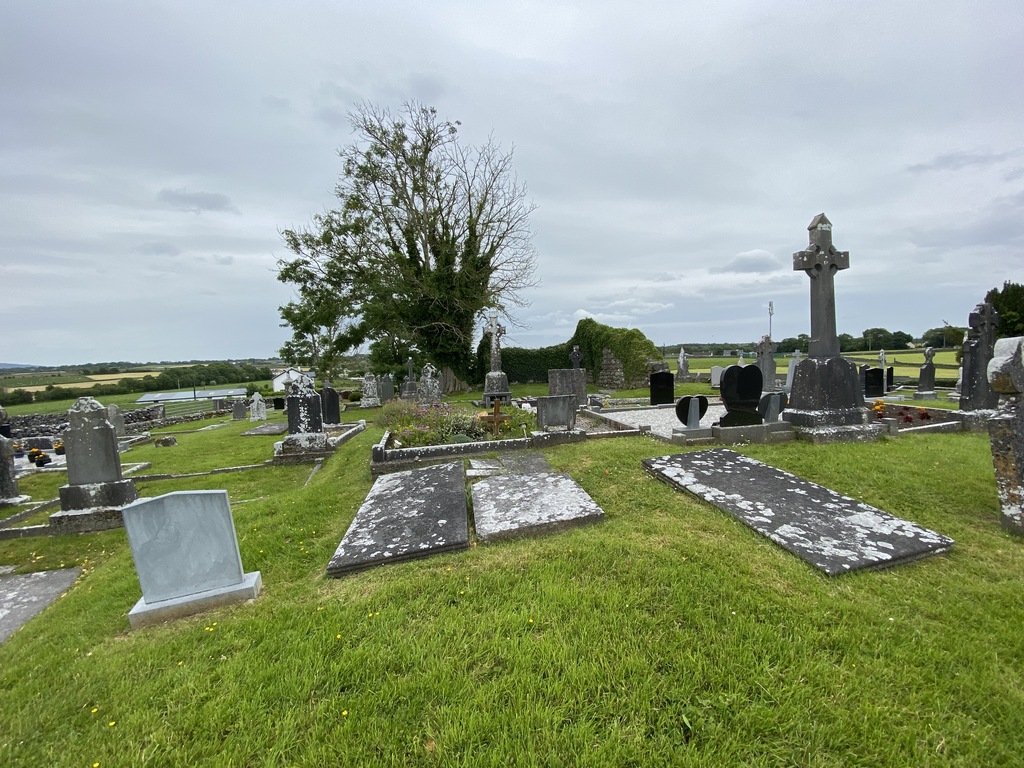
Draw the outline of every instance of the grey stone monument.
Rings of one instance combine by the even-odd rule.
[[[418,398],[421,403],[428,404],[438,403],[441,399],[440,384],[438,377],[438,371],[432,364],[427,363],[421,371],[421,376],[418,393]]]
[[[869,418],[856,365],[841,357],[839,340],[836,332],[834,280],[837,271],[849,268],[849,252],[836,250],[832,242],[832,225],[822,212],[808,226],[809,248],[793,254],[794,271],[804,271],[810,280],[810,305],[811,329],[808,358],[796,365],[790,397],[790,405],[781,417],[795,426],[810,429],[828,427],[836,440],[848,437],[835,428],[841,427],[867,425]]]
[[[252,397],[250,409],[250,422],[267,421],[267,412],[266,403],[260,392],[254,392]]]
[[[124,417],[119,407],[115,404],[111,404],[107,406],[107,419],[114,428],[116,437],[122,437],[126,434]]]
[[[549,396],[560,396],[570,394],[574,395],[578,406],[586,405],[588,401],[586,386],[586,370],[581,368],[582,355],[578,346],[574,346],[569,357],[572,367],[568,369],[548,369]]]
[[[935,399],[936,395],[935,390],[935,366],[933,362],[934,355],[934,351],[931,347],[927,347],[924,352],[925,362],[919,369],[919,377],[917,390],[914,394],[914,399]]]
[[[488,322],[484,330],[490,334],[491,355],[490,370],[485,377],[485,385],[483,395],[483,400],[485,407],[492,407],[495,399],[506,405],[511,404],[511,394],[507,376],[501,369],[500,339],[505,333],[505,328],[498,323],[498,314],[495,310],[488,315]]]
[[[582,356],[578,345],[574,345],[569,357],[570,359],[572,369],[580,369],[581,366]]]
[[[246,401],[243,399],[237,399],[231,401],[232,419],[235,420],[244,420],[246,417]]]
[[[1024,396],[1024,336],[999,339],[994,345],[993,357],[986,369],[987,377],[991,390],[1005,397],[996,417],[989,421],[988,426],[997,488],[1001,509],[1001,522],[1004,529],[1016,535],[1024,536]]]
[[[320,393],[323,422],[326,424],[340,424],[341,420],[340,394],[329,384],[325,384]]]
[[[379,407],[381,404],[376,376],[372,372],[368,372],[364,375],[362,387],[362,398],[359,403],[362,408]]]
[[[969,315],[969,329],[968,336],[963,346],[963,377],[960,401],[960,410],[994,409],[998,406],[999,394],[991,389],[987,374],[988,363],[993,359],[995,340],[995,330],[999,321],[999,314],[990,303],[979,303]]]
[[[418,395],[418,387],[414,371],[414,362],[411,356],[407,359],[407,374],[401,390],[401,399],[408,400],[416,400]]]
[[[4,436],[0,436],[0,507],[17,504],[26,501],[30,497],[19,495],[14,462],[14,441]]]
[[[134,629],[186,616],[212,608],[255,598],[261,590],[262,582],[260,571],[244,573],[227,492],[222,490],[205,491],[180,491],[137,501],[123,509],[124,523],[143,596],[127,615]]]
[[[778,344],[773,341],[769,335],[764,335],[755,347],[756,359],[756,366],[761,369],[763,380],[763,387],[765,391],[773,391],[776,387],[776,364],[774,355],[778,348]]]
[[[81,397],[68,412],[69,427],[63,436],[66,454],[68,484],[60,488],[61,512],[97,509],[118,509],[138,498],[133,481],[123,478],[114,427],[107,420],[107,410],[92,397]],[[52,522],[57,523],[56,517],[62,513],[50,517]],[[119,515],[113,524],[120,525]]]
[[[301,377],[291,384],[286,401],[289,434],[299,434],[322,433],[323,429],[322,413],[320,396],[316,392],[311,381],[305,377]]]
[[[719,388],[720,386],[722,374],[725,369],[721,366],[712,366],[710,370],[710,385],[714,388]]]
[[[563,427],[568,430],[575,429],[577,406],[576,396],[572,394],[552,395],[537,398],[537,418],[538,428],[548,432],[552,427]]]
[[[679,383],[687,381],[689,378],[688,361],[689,357],[685,352],[685,351],[681,346],[677,361],[677,370],[675,376],[675,381]]]
[[[395,399],[394,374],[388,373],[378,378],[379,397],[382,403],[391,401]]]

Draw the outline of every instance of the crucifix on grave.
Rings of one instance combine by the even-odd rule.
[[[836,250],[832,243],[832,224],[822,212],[814,218],[808,227],[809,235],[809,245],[807,249],[793,254],[793,270],[804,270],[811,280],[811,330],[808,355],[813,358],[827,358],[840,356],[840,346],[836,328],[834,278],[837,271],[849,268],[849,252]]]
[[[490,414],[481,415],[477,418],[482,422],[490,425],[493,437],[497,438],[500,431],[501,423],[508,421],[512,418],[510,415],[501,413],[501,401],[496,398],[493,402],[493,408]]]

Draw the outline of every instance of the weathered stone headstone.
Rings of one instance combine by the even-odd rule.
[[[918,387],[914,395],[914,399],[935,399],[935,366],[933,362],[934,351],[931,347],[927,347],[924,352],[925,362],[919,369]]]
[[[120,508],[136,499],[137,495],[133,481],[123,479],[115,430],[107,420],[107,410],[92,397],[81,397],[68,412],[69,427],[63,436],[66,455],[68,484],[60,488],[61,511]]]
[[[952,539],[753,459],[725,449],[714,449],[642,460],[647,471],[673,486],[702,498],[828,575],[835,575],[860,569],[885,567],[949,550],[954,544]]]
[[[321,402],[321,407],[324,423],[335,425],[341,423],[341,417],[340,394],[330,385],[326,383],[320,392]]]
[[[406,365],[407,369],[407,373],[401,389],[401,399],[406,400],[416,400],[418,395],[418,387],[414,370],[414,362],[412,357],[410,356],[407,361]]]
[[[124,416],[119,407],[115,404],[111,404],[107,406],[107,420],[114,428],[116,437],[123,437],[126,433]]]
[[[362,389],[362,397],[360,401],[360,407],[364,408],[379,407],[381,404],[376,376],[370,372],[366,372],[363,378]]]
[[[976,306],[969,316],[969,330],[967,339],[963,346],[963,378],[960,401],[960,410],[995,409],[999,402],[999,393],[992,390],[988,382],[987,368],[994,355],[995,332],[1000,316],[991,303],[984,302]]]
[[[722,427],[744,426],[761,424],[763,420],[757,409],[762,392],[763,382],[761,371],[757,366],[744,366],[734,365],[726,368],[721,380],[721,396],[727,411],[718,424]]]
[[[232,420],[244,420],[246,417],[246,401],[243,399],[237,399],[232,401]]]
[[[227,492],[222,490],[207,491],[180,491],[134,502],[123,509],[124,523],[143,596],[128,614],[131,627],[137,628],[189,615],[216,607],[255,598],[261,590],[262,583],[260,571],[244,573]]]
[[[688,380],[689,376],[689,371],[688,364],[689,357],[685,352],[684,348],[680,347],[679,354],[677,360],[677,368],[675,376],[676,382],[684,382]]]
[[[426,404],[440,403],[441,398],[441,394],[437,368],[428,362],[422,369],[418,397],[420,402]]]
[[[720,388],[722,374],[725,369],[721,366],[712,366],[710,370],[710,384],[712,388]]]
[[[1024,536],[1024,393],[1024,337],[998,339],[994,346],[993,357],[987,368],[987,377],[991,390],[1005,399],[996,417],[989,421],[988,427],[997,487],[1001,510],[1001,522],[1004,529],[1016,535]]]
[[[267,412],[266,403],[262,395],[258,392],[254,392],[252,397],[250,409],[250,422],[267,421]]]
[[[569,369],[548,369],[548,378],[549,396],[573,395],[578,406],[586,405],[588,400],[586,386],[586,370],[579,368],[571,368]]]
[[[9,422],[7,411],[1,404],[0,406],[0,436],[8,438],[12,438],[12,428]]]
[[[546,431],[553,427],[563,427],[569,430],[575,429],[577,410],[577,397],[573,394],[537,397],[537,418],[538,428]]]
[[[395,399],[395,395],[394,378],[392,373],[387,373],[378,379],[378,383],[380,399],[382,403],[391,401]]]
[[[291,384],[289,393],[286,399],[287,404],[288,434],[323,433],[323,422],[320,396],[316,392],[311,381],[305,377],[301,377]]]
[[[801,354],[799,350],[795,350],[792,357],[787,364],[787,370],[786,379],[784,387],[784,391],[789,394],[792,388],[796,367],[799,363]]]
[[[0,435],[0,504],[15,504],[28,498],[19,495],[14,462],[14,440]]]
[[[823,213],[815,217],[808,227],[809,248],[793,254],[793,270],[805,272],[810,280],[811,302],[811,331],[809,345],[809,357],[796,366],[789,405],[782,417],[795,426],[810,429],[829,427],[829,433],[840,440],[842,427],[867,424],[869,416],[856,366],[840,356],[840,343],[836,332],[834,279],[836,272],[849,268],[849,252],[836,250],[832,242],[832,225]]]
[[[773,341],[769,335],[764,335],[755,347],[756,359],[755,365],[761,370],[763,379],[763,386],[766,391],[774,390],[776,385],[776,364],[774,355],[778,348],[778,344]]]
[[[707,397],[703,395],[696,396],[682,396],[676,404],[675,411],[678,420],[683,424],[686,429],[699,429],[701,420],[707,412],[709,405]]]
[[[654,372],[650,374],[649,381],[650,405],[670,404],[675,402],[674,387],[674,378],[671,372],[666,370]]]

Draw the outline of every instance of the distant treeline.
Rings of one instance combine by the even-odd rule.
[[[90,388],[74,388],[49,385],[43,391],[31,392],[21,389],[15,389],[9,392],[0,393],[0,405],[12,405],[35,402],[72,399],[84,396],[94,397],[186,388],[192,386],[199,387],[246,383],[267,380],[272,377],[270,369],[249,363],[214,362],[209,364],[170,368],[158,374],[134,378],[125,378],[115,382],[99,383]]]

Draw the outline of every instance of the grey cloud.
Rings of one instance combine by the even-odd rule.
[[[719,266],[709,268],[708,272],[715,273],[768,273],[780,270],[782,266],[778,260],[766,251],[755,250],[739,254],[728,262]]]
[[[212,258],[215,264],[227,266],[233,264],[235,260],[233,256],[229,255],[214,254]]]
[[[165,256],[175,257],[181,254],[181,249],[171,243],[161,242],[146,242],[140,244],[137,249],[138,253],[146,255]]]
[[[277,112],[287,112],[290,108],[290,100],[287,98],[279,97],[271,95],[267,95],[262,98],[262,103],[271,110]]]
[[[158,193],[157,198],[160,202],[173,209],[199,214],[205,211],[241,213],[227,195],[219,193],[199,192],[191,192],[181,188],[176,189],[164,188]]]
[[[909,165],[905,169],[913,173],[918,173],[949,170],[954,171],[971,167],[985,167],[1001,163],[1019,154],[1017,151],[1000,153],[984,152],[977,151],[973,152],[960,150],[939,155],[926,162]]]

